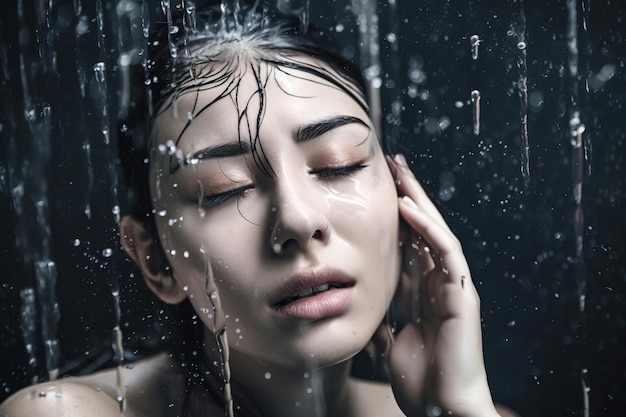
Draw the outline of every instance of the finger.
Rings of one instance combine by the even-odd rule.
[[[400,196],[407,195],[419,206],[430,215],[443,227],[449,230],[448,226],[441,214],[432,201],[428,196],[410,169],[404,157],[400,153],[393,158],[389,158],[388,161],[391,171],[394,176]]]
[[[460,278],[460,274],[464,274],[465,277],[469,276],[469,269],[458,240],[448,229],[445,229],[436,222],[434,222],[431,216],[419,208],[408,196],[403,196],[400,200],[399,206],[401,214],[407,223],[419,234],[423,237],[428,244],[431,250],[434,250],[433,259],[436,265],[440,265],[445,274],[452,272]]]

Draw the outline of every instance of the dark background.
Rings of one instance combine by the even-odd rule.
[[[385,131],[405,155],[463,243],[482,301],[485,356],[494,398],[526,416],[583,416],[581,377],[585,368],[592,416],[621,416],[625,413],[626,347],[626,199],[624,159],[626,155],[625,1],[578,3],[580,21],[588,10],[587,31],[579,21],[578,40],[580,77],[574,84],[567,73],[566,2],[548,1],[469,1],[427,2],[399,1],[395,13],[385,1],[379,4]],[[128,360],[149,354],[157,348],[166,312],[139,280],[119,247],[114,217],[115,177],[110,168],[111,146],[106,146],[101,132],[103,101],[92,67],[101,60],[106,64],[108,120],[113,123],[120,92],[116,66],[118,51],[115,2],[103,1],[104,46],[99,49],[95,1],[82,0],[81,20],[76,17],[73,1],[57,1],[38,26],[37,13],[47,10],[48,1],[25,2],[21,25],[16,1],[4,2],[0,9],[1,154],[0,177],[0,258],[2,263],[0,302],[0,374],[1,400],[30,382],[32,376],[46,377],[43,341],[35,343],[37,363],[29,367],[20,326],[20,289],[34,285],[33,257],[41,250],[44,235],[39,230],[32,192],[47,183],[51,257],[56,262],[62,373],[82,374],[112,363],[111,332],[115,319],[111,290],[120,285],[125,354]],[[584,242],[583,259],[576,260],[572,176],[572,152],[568,134],[568,113],[572,108],[572,90],[576,92],[586,137],[592,145],[583,184]],[[525,187],[520,170],[520,103],[518,95],[518,37],[510,34],[520,29],[520,7],[524,8],[529,94],[530,184]],[[315,2],[310,18],[337,38],[345,54],[359,57],[354,16],[339,2]],[[24,116],[24,82],[35,99],[50,103],[50,152],[47,160],[40,140],[30,130]],[[481,91],[481,134],[473,136],[470,91]],[[24,178],[23,215],[17,214],[12,193]],[[476,33],[482,40],[477,61],[471,59],[469,38]],[[586,306],[583,314],[579,309],[581,263],[584,267]],[[391,103],[400,99],[403,107],[398,119],[390,114]],[[78,70],[84,67],[85,93],[81,95]],[[149,1],[154,22],[158,5]],[[89,219],[83,212],[88,203],[92,211]],[[84,144],[90,144],[89,160]],[[20,70],[20,53],[25,64]]]

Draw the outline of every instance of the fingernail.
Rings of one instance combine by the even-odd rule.
[[[408,164],[403,154],[396,154],[394,158],[397,163],[402,166],[406,168],[408,168]]]
[[[419,208],[415,202],[409,197],[407,196],[403,196],[400,200],[405,204],[410,207],[419,210]]]

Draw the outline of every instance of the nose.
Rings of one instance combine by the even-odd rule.
[[[273,220],[270,239],[271,249],[275,254],[282,256],[289,256],[299,251],[307,252],[315,242],[325,244],[330,236],[330,227],[327,215],[328,209],[324,198],[315,187],[307,187],[290,181],[276,187],[273,200],[272,213]]]

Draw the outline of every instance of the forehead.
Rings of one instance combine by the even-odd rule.
[[[347,77],[337,72],[326,62],[304,55],[254,57],[246,53],[231,54],[225,59],[202,59],[201,55],[189,61],[178,86],[161,108],[153,128],[153,134],[156,143],[161,144],[171,140],[177,145],[183,145],[180,138],[194,132],[199,133],[210,126],[211,132],[217,135],[225,134],[241,127],[242,123],[249,128],[259,127],[267,112],[281,105],[285,111],[285,100],[313,117],[316,111],[342,113],[357,113],[362,117],[368,118],[365,99],[359,86]],[[259,132],[246,132],[252,135]]]

